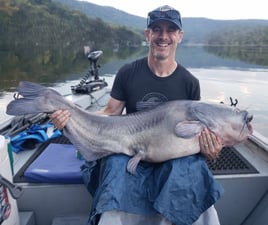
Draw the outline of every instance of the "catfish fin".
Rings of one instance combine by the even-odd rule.
[[[33,101],[34,100],[23,99],[25,98],[22,98],[13,100],[7,105],[6,110],[6,114],[11,115],[16,115],[14,116],[21,115],[30,114],[39,113],[43,113],[44,111],[34,106],[36,106]]]
[[[50,92],[54,92],[55,94],[60,95],[57,91],[54,90],[36,83],[25,81],[21,81],[19,84],[18,89],[18,93],[22,96],[27,99],[33,99],[40,96],[43,96],[45,92],[49,90]]]
[[[105,151],[93,151],[88,148],[86,149],[85,148],[79,144],[75,143],[72,143],[85,160],[90,162],[93,161],[97,160],[106,156],[110,155],[112,153]],[[86,151],[85,153],[85,149]]]
[[[136,169],[137,167],[139,162],[143,159],[144,159],[145,155],[144,151],[141,151],[141,150],[129,160],[127,164],[127,170],[130,174],[134,175],[136,173]]]
[[[202,123],[199,121],[184,121],[182,122],[178,122],[180,123],[176,124],[174,131],[176,135],[176,136],[187,139],[195,136],[201,132],[204,127]]]
[[[34,98],[40,95],[45,88],[46,90],[46,88],[38,84],[26,81],[21,81],[20,83],[19,81],[18,92],[19,94],[25,98],[33,99]]]
[[[18,91],[19,97],[15,99],[8,104],[6,109],[6,113],[10,115],[19,115],[39,113],[50,113],[59,109],[59,102],[64,102],[64,97],[54,90],[34,83],[25,81],[21,81],[19,84]],[[47,100],[51,103],[49,105]]]
[[[67,124],[63,129],[63,135],[68,138],[70,142],[74,145],[76,149],[82,156],[84,160],[91,162],[112,154],[111,152],[99,149],[98,151],[90,149],[89,147],[82,144],[81,141],[74,138],[75,136],[70,133],[67,127],[69,125]],[[71,122],[73,121],[69,121],[69,123]]]

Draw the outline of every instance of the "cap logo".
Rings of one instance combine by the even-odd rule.
[[[171,10],[175,10],[175,9],[167,5],[161,7],[160,6],[159,11],[163,11],[163,12]]]

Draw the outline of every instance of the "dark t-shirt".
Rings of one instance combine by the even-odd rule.
[[[157,77],[149,68],[147,62],[147,58],[142,58],[124,66],[120,69],[116,76],[111,93],[112,97],[118,100],[126,102],[126,112],[130,113],[153,107],[154,106],[162,102],[173,100],[200,100],[200,87],[198,79],[194,77],[191,73],[182,66],[178,64],[176,69],[169,77]]]

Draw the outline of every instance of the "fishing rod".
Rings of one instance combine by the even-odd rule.
[[[1,130],[0,132],[3,136],[7,136],[11,137],[19,133],[20,132],[25,130],[34,124],[40,124],[45,122],[49,120],[49,117],[47,113],[40,113],[36,114],[32,114],[27,116],[19,117],[14,117],[9,126]]]

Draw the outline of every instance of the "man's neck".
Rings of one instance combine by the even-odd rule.
[[[148,65],[151,71],[157,76],[162,77],[166,77],[170,75],[176,70],[177,66],[177,62],[174,60],[164,59],[166,60],[161,60],[148,57]]]

